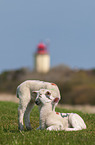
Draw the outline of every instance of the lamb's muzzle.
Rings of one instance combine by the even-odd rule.
[[[38,101],[37,99],[35,102],[36,105],[39,105],[40,103],[39,99]]]

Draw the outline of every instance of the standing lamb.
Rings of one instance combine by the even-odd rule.
[[[58,97],[60,101],[60,93],[58,88],[56,84],[42,81],[36,80],[28,80],[20,84],[17,88],[17,96],[19,99],[18,115],[18,126],[19,130],[23,130],[24,129],[23,126],[23,117],[24,119],[25,125],[28,130],[31,130],[30,118],[30,114],[31,110],[33,107],[35,103],[36,95],[38,95],[32,92],[35,91],[42,89],[46,89],[51,90],[52,95],[54,98]],[[54,107],[54,109],[57,104],[58,103],[56,103]]]
[[[36,91],[37,95],[37,97],[35,101],[38,106],[39,106],[40,116],[40,128],[38,129],[46,129],[51,131],[52,130],[60,130],[71,131],[75,131],[79,130],[86,129],[86,126],[83,120],[78,114],[74,113],[59,113],[55,112],[55,110],[53,108],[54,104],[58,102],[59,100],[58,96],[57,98],[53,98],[50,90],[44,89],[40,89],[42,90]]]

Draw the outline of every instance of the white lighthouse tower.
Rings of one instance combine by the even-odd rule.
[[[37,47],[37,50],[35,54],[35,68],[37,72],[42,73],[47,73],[50,69],[50,56],[47,50],[47,48],[45,44],[43,43],[39,43]]]

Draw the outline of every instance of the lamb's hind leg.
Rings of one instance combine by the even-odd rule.
[[[24,108],[20,105],[19,104],[18,111],[18,128],[19,130],[23,130],[24,129],[23,125],[23,121],[24,113],[26,109],[24,106]]]
[[[30,99],[30,95],[28,92],[27,94],[19,95],[19,101],[18,114],[18,126],[19,130],[23,130],[24,129],[23,126],[23,120],[25,112],[27,109],[27,107],[29,103],[31,98]]]
[[[24,116],[24,120],[26,128],[29,130],[33,129],[31,128],[30,119],[30,113],[32,109],[34,106],[34,102],[32,101],[31,100],[27,106]]]
[[[69,123],[71,124],[72,128],[67,128],[64,130],[69,131],[75,131],[79,130],[86,129],[86,125],[84,121],[78,114],[74,113],[70,113],[69,118]]]

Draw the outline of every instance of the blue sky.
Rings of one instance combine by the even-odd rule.
[[[81,68],[86,69],[95,68],[95,0],[47,0],[49,1],[43,0],[17,0],[15,1],[11,0],[5,1],[7,0],[0,0],[0,72],[7,70],[13,69],[17,69],[23,67],[28,67],[32,69],[34,67],[34,63],[33,54],[35,53],[37,44],[41,41],[46,42],[46,40],[50,40],[49,50],[51,58],[51,67],[61,64],[66,64],[72,68]]]

